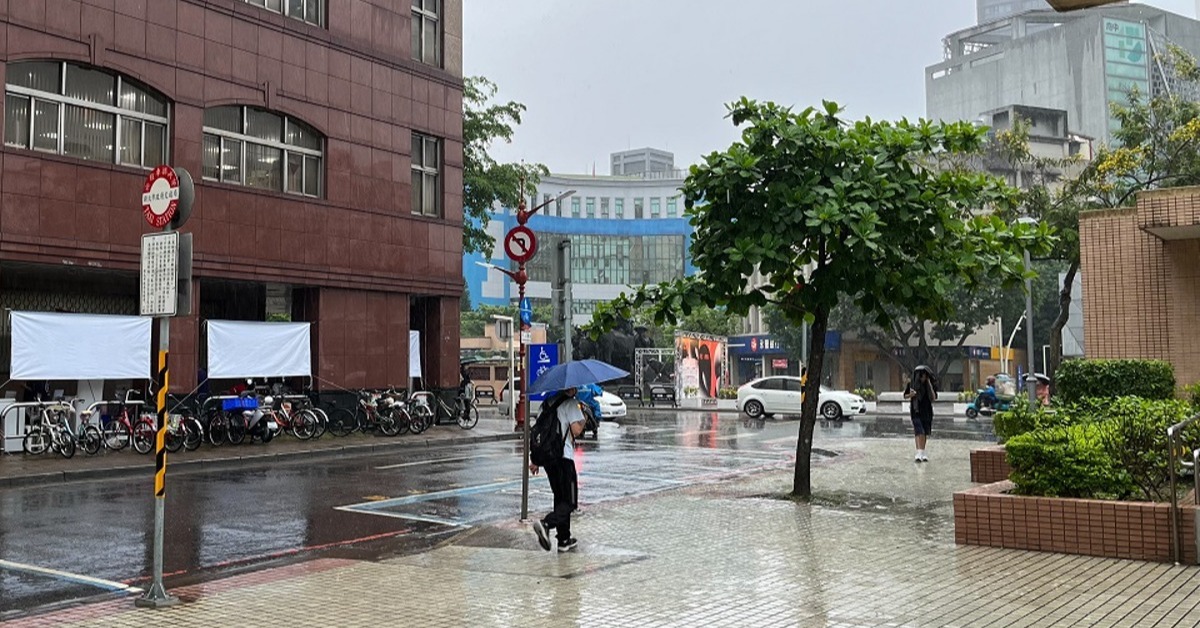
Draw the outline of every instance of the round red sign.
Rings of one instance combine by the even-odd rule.
[[[170,223],[177,210],[180,197],[179,179],[176,173],[170,166],[161,165],[154,168],[148,176],[143,186],[142,203],[143,214],[148,224],[155,228],[161,228]]]

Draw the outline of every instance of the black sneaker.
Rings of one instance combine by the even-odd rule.
[[[566,541],[558,541],[558,552],[563,553],[568,552],[576,548],[578,543],[577,539],[572,537]]]
[[[534,521],[532,524],[533,529],[538,539],[538,542],[544,551],[551,551],[552,547],[551,546],[550,539],[547,528],[542,521]]]

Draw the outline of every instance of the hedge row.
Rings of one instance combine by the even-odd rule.
[[[1155,360],[1089,360],[1064,361],[1055,373],[1055,401],[1074,404],[1085,399],[1114,398],[1128,396],[1163,400],[1175,398],[1176,382],[1172,366],[1167,362]]]

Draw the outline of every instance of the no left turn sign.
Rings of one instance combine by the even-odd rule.
[[[507,256],[518,263],[526,263],[535,256],[537,251],[537,240],[535,234],[526,226],[518,225],[508,232],[505,238],[504,245]]]

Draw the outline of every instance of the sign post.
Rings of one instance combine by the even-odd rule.
[[[155,443],[153,570],[151,586],[134,602],[137,607],[162,608],[177,604],[179,600],[166,592],[163,582],[163,555],[165,516],[166,433],[168,420],[167,397],[169,390],[169,367],[170,317],[190,311],[191,258],[190,233],[182,237],[177,230],[189,216],[194,193],[192,179],[185,170],[162,165],[153,169],[143,185],[142,213],[149,225],[164,232],[146,234],[142,236],[140,290],[140,315],[155,317],[159,322],[159,337],[155,377],[158,387],[156,393],[157,429]],[[186,287],[181,295],[181,284]]]
[[[518,264],[518,271],[497,268],[517,283],[519,290],[519,302],[521,306],[522,330],[519,347],[519,362],[521,369],[518,379],[517,393],[519,398],[516,414],[516,424],[515,429],[523,432],[522,496],[521,521],[528,519],[529,447],[529,400],[525,392],[530,384],[526,348],[529,343],[524,329],[530,324],[525,321],[531,321],[532,307],[525,295],[528,276],[525,266],[536,255],[538,247],[537,237],[526,224],[533,215],[550,204],[575,194],[572,189],[554,199],[550,199],[529,210],[523,197],[518,206],[517,217],[518,225],[508,232],[504,241],[504,248],[508,257]],[[522,177],[521,188],[526,189],[526,181]]]

